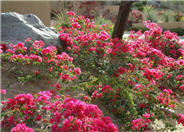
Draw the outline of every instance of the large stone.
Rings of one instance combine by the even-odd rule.
[[[59,35],[55,30],[45,26],[40,19],[36,16],[32,14],[24,14],[24,15],[14,12],[9,12],[5,13],[1,13],[1,43],[5,42],[10,43],[16,44],[18,42],[25,42],[25,40],[29,37],[33,40],[41,40],[45,43],[45,47],[51,45],[55,46],[60,49],[62,46],[62,42],[59,40],[58,35]],[[29,45],[27,42],[26,46],[29,47]]]

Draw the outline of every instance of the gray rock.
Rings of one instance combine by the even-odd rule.
[[[32,14],[24,14],[24,15],[14,12],[7,12],[5,13],[1,13],[1,41],[4,42],[16,44],[18,42],[25,42],[25,40],[29,37],[33,40],[41,40],[45,43],[45,47],[48,46],[52,45],[57,47],[57,48],[61,49],[63,43],[59,40],[57,32],[55,30],[45,26],[40,19],[36,16]],[[26,45],[28,48],[30,44],[27,43]]]

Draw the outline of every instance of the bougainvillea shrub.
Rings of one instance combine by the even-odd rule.
[[[114,125],[109,117],[104,117],[102,111],[96,105],[88,104],[79,100],[69,97],[63,99],[57,91],[63,90],[62,89],[59,82],[62,81],[63,83],[70,82],[75,79],[81,74],[81,70],[73,65],[73,58],[68,55],[67,53],[63,52],[61,54],[57,54],[57,49],[53,46],[43,48],[44,44],[42,41],[34,41],[28,50],[24,45],[24,43],[17,43],[16,45],[10,44],[10,48],[3,50],[1,56],[4,62],[9,61],[13,68],[14,64],[22,65],[25,67],[29,65],[35,65],[39,68],[41,68],[41,66],[45,66],[46,70],[43,71],[47,73],[41,73],[42,69],[37,70],[32,73],[28,73],[31,77],[39,80],[38,76],[41,74],[45,74],[51,78],[54,78],[58,80],[56,84],[51,85],[56,88],[49,91],[41,91],[37,93],[31,94],[17,94],[14,98],[10,98],[6,101],[1,102],[2,106],[1,115],[1,125],[4,131],[8,131],[10,130],[13,132],[19,131],[26,132],[50,130],[54,132],[58,132],[63,131],[67,132],[72,131],[111,131],[118,131],[117,127]],[[6,90],[2,89],[0,94],[6,94]]]
[[[183,113],[178,113],[177,109],[184,106],[182,102],[184,89],[184,47],[183,49],[184,42],[181,42],[176,34],[169,31],[164,31],[156,24],[146,20],[145,24],[148,30],[143,33],[139,31],[132,32],[125,40],[111,39],[111,26],[105,24],[100,26],[95,24],[90,19],[77,15],[71,11],[67,13],[68,17],[69,23],[62,25],[59,37],[64,43],[66,47],[65,52],[58,54],[56,48],[52,46],[42,48],[44,44],[40,41],[35,41],[29,50],[21,42],[16,45],[11,44],[9,49],[5,49],[1,46],[2,58],[13,63],[43,65],[47,66],[47,71],[49,76],[65,83],[76,81],[68,88],[83,89],[89,93],[82,98],[89,103],[98,101],[102,102],[104,107],[118,118],[123,126],[128,131],[144,131],[153,129],[154,121],[159,120],[163,121],[165,125],[163,129],[168,129],[173,130],[175,126],[169,122],[170,118],[176,120],[178,124],[184,125],[184,117]],[[20,94],[3,102],[2,123],[5,128],[19,130],[40,128],[44,130],[61,131],[97,131],[102,132],[110,131],[117,132],[117,128],[108,117],[104,117],[98,107],[67,96],[64,99],[57,91],[62,89],[58,82],[57,84],[54,84],[56,91],[41,91],[36,94]],[[38,69],[34,74],[36,78],[41,74],[41,70]],[[11,113],[16,111],[20,113],[15,116]]]
[[[156,24],[146,20],[145,24],[148,30],[143,33],[139,31],[131,33],[126,40],[111,39],[111,30],[109,30],[108,25],[103,25],[100,27],[92,22],[88,19],[70,12],[68,15],[70,21],[69,23],[70,27],[61,26],[60,39],[65,42],[69,54],[74,57],[77,62],[73,62],[82,68],[82,75],[87,76],[94,79],[86,81],[90,85],[86,88],[89,92],[93,100],[99,99],[104,101],[104,104],[109,107],[112,112],[116,115],[124,122],[127,129],[140,130],[149,129],[146,124],[139,128],[132,126],[136,122],[135,120],[139,118],[144,125],[144,119],[141,118],[143,113],[151,113],[152,115],[150,121],[147,121],[150,123],[157,119],[168,120],[162,109],[163,107],[166,111],[173,110],[182,105],[177,99],[183,96],[183,54],[184,51],[183,46],[184,42],[180,42],[177,34],[169,31],[164,31]],[[176,114],[170,112],[170,117],[178,119]]]
[[[12,132],[33,132],[35,131],[31,128],[27,127],[24,123],[19,123],[21,124],[17,124],[16,127],[12,128],[11,131]]]
[[[9,48],[0,56],[2,56],[2,60],[4,63],[9,61],[12,66],[19,65],[19,67],[23,67],[21,70],[25,70],[23,72],[25,76],[26,77],[22,76],[22,80],[26,80],[27,76],[28,77],[32,79],[34,78],[36,79],[40,78],[43,74],[49,78],[53,78],[58,79],[58,83],[62,81],[67,82],[69,82],[76,79],[79,74],[81,73],[80,68],[75,67],[73,64],[73,58],[68,55],[67,53],[63,52],[59,54],[56,52],[58,52],[56,48],[57,47],[51,46],[43,48],[44,44],[44,42],[40,41],[34,41],[28,50],[24,45],[25,44],[20,42],[14,45],[10,43],[10,48]],[[28,66],[32,66],[32,72],[25,73],[27,72],[26,71],[24,67],[28,67]],[[44,70],[41,68],[45,68]]]
[[[48,91],[42,91],[34,94],[21,94],[17,95],[13,98],[10,98],[6,101],[1,102],[3,105],[1,113],[3,115],[1,123],[2,128],[6,130],[11,129],[11,132],[33,132],[34,130],[43,131],[43,130],[47,131],[51,130],[53,132],[59,132],[80,131],[86,132],[91,131],[111,132],[109,131],[117,132],[118,130],[116,126],[114,125],[109,117],[104,117],[102,111],[95,105],[91,104],[87,104],[84,102],[70,97],[66,97],[63,99],[60,95],[56,95]]]

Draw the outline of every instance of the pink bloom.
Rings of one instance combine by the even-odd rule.
[[[49,70],[49,72],[52,72],[53,68],[54,67],[50,67]]]
[[[36,75],[40,74],[39,70],[37,70],[33,73]]]
[[[132,130],[139,130],[143,128],[145,129],[143,130],[148,129],[148,125],[151,121],[149,119],[145,119],[139,118],[132,121]],[[148,116],[147,114],[146,117],[148,117],[151,115]]]
[[[58,89],[56,90],[60,90],[61,87],[60,84],[56,84],[55,87]]]
[[[65,61],[69,59],[69,55],[67,53],[63,52],[62,51],[61,55],[57,55],[58,60],[60,60]]]
[[[112,90],[112,87],[108,85],[107,85],[103,87],[102,90],[103,93],[107,93],[107,92]]]
[[[74,71],[76,75],[82,74],[81,73],[81,72],[80,68],[74,68]]]
[[[6,44],[0,44],[0,49],[3,49],[1,50],[6,51],[8,48]]]
[[[184,84],[179,87],[181,90],[184,90]]]
[[[118,70],[119,74],[123,74],[124,72],[124,68],[120,67],[119,68]]]
[[[38,121],[42,119],[42,116],[38,114],[39,115],[37,115],[35,120]]]
[[[51,99],[51,97],[52,93],[49,91],[42,91],[38,93],[38,97],[34,100],[37,101],[39,102],[40,101],[46,101]]]
[[[54,99],[60,99],[60,95],[56,95],[55,97],[54,95]]]
[[[178,80],[182,79],[183,75],[177,75],[176,78],[176,80]]]
[[[98,93],[98,91],[96,89],[92,94],[92,96],[90,97],[95,98],[101,98],[102,97],[102,93]]]
[[[0,94],[6,94],[6,90],[4,89],[0,89]]]
[[[0,48],[0,54],[4,53],[3,52],[3,50],[1,50],[1,45]]]
[[[54,56],[55,55],[57,50],[55,46],[48,46],[50,47],[43,48],[42,52],[40,52],[44,55],[49,55]]]
[[[68,74],[66,74],[60,77],[60,78],[64,80],[70,80],[70,78]]]
[[[112,49],[110,48],[107,49],[107,54],[110,54],[112,51]]]
[[[26,42],[31,41],[31,38],[29,37],[24,41]]]
[[[179,125],[181,123],[184,127],[184,115],[180,114],[178,114],[179,119],[177,121]]]
[[[17,42],[17,47],[23,48],[24,47],[24,43],[19,42],[18,44]]]
[[[91,47],[90,46],[89,51],[95,51],[96,48],[95,47]]]
[[[6,51],[13,54],[15,53],[13,50],[9,49],[6,50]]]
[[[33,44],[33,47],[36,49],[38,49],[44,46],[45,45],[43,41],[39,41],[35,40]]]
[[[141,108],[146,108],[146,104],[139,104],[138,107]]]
[[[135,84],[136,88],[140,89],[143,88],[141,84],[136,84],[136,86]]]
[[[27,127],[24,123],[19,123],[21,124],[17,124],[16,127],[12,128],[11,131],[12,132],[33,132],[35,131],[31,128]]]
[[[164,89],[163,92],[165,92],[167,95],[168,96],[174,92],[170,89]]]
[[[68,10],[67,15],[74,16],[75,16],[75,13],[73,11],[69,11]]]
[[[90,98],[87,96],[83,96],[84,100],[88,100]]]
[[[74,60],[72,59],[74,58],[70,57],[69,56],[68,61],[72,62]]]
[[[167,75],[168,80],[172,75],[173,74],[168,74],[170,75]]]
[[[150,118],[150,114],[148,113],[144,113],[146,114],[141,115],[146,118]]]
[[[141,118],[137,119],[132,121],[132,130],[140,130],[142,126],[142,123],[143,119]]]
[[[41,63],[42,62],[42,58],[41,57],[37,55],[31,54],[30,56],[29,54],[29,59],[33,60],[31,61],[36,61]]]
[[[103,31],[100,33],[99,39],[102,40],[106,40],[110,38],[110,36],[107,32]]]
[[[175,104],[172,104],[168,106],[173,109],[174,107],[175,109]]]
[[[80,24],[77,23],[79,22],[74,22],[76,23],[72,23],[72,27],[75,28],[81,28]]]

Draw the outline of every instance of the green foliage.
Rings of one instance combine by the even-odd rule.
[[[153,22],[157,22],[158,20],[158,16],[156,11],[152,6],[148,5],[147,5],[143,7],[143,16],[144,18],[142,19],[147,20],[151,20]]]
[[[94,17],[94,21],[96,25],[103,25],[104,24],[113,25],[112,21],[104,18],[103,16],[99,16],[95,18]]]
[[[144,6],[147,4],[147,0],[142,0],[144,1],[137,1],[132,4],[133,9],[134,8],[137,8],[138,10],[143,11]]]
[[[63,11],[62,11],[59,13],[55,14],[56,17],[53,19],[56,21],[54,25],[54,26],[58,32],[59,30],[60,32],[60,28],[61,26],[64,27],[70,27],[71,25],[69,23],[69,18],[67,14],[65,13],[68,11],[65,10]]]
[[[179,35],[177,36],[181,36],[184,35],[184,29],[180,28],[176,28],[174,29],[170,29],[171,32],[175,32]]]
[[[184,1],[182,0],[173,0],[175,1],[171,0],[166,0],[168,1],[161,1],[161,2],[163,8],[170,9],[174,11],[180,11],[180,12],[184,11]]]
[[[133,26],[128,29],[130,32],[131,30],[134,31],[136,31],[136,32],[140,30],[141,31],[143,32],[146,31],[146,28],[139,27],[135,27]]]
[[[18,77],[18,81],[22,83],[26,82],[25,81],[25,77]]]
[[[165,10],[161,16],[161,20],[165,22],[170,22],[175,20],[174,16],[174,12],[170,10]]]

